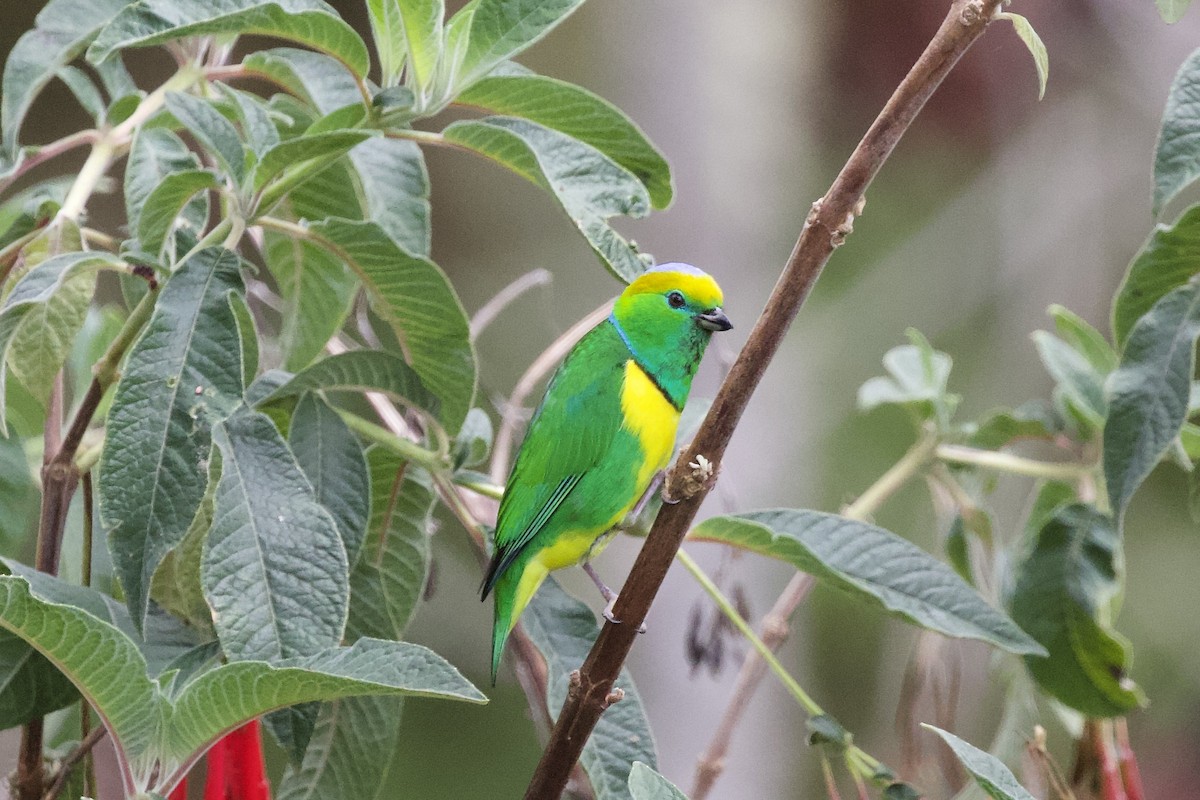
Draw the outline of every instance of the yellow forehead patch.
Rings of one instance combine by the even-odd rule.
[[[644,293],[664,294],[672,290],[679,290],[692,302],[706,309],[718,307],[723,304],[723,293],[716,281],[706,274],[674,271],[652,271],[644,274],[633,281],[622,293],[627,296]]]

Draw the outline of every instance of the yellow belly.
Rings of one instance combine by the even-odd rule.
[[[643,460],[636,477],[634,494],[630,502],[598,529],[564,533],[551,545],[540,551],[528,564],[521,576],[516,593],[515,611],[510,622],[514,623],[549,572],[577,564],[592,550],[593,556],[602,551],[607,541],[596,543],[597,538],[621,522],[639,500],[655,474],[666,466],[672,454],[680,414],[635,361],[628,360],[621,395],[621,406],[624,418],[623,427],[636,437],[643,451]]]

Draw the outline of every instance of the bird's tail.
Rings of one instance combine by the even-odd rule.
[[[493,632],[491,677],[493,686],[495,685],[500,663],[506,642],[516,622],[548,574],[548,570],[535,558],[521,569],[510,569],[500,576],[495,589],[495,612]]]

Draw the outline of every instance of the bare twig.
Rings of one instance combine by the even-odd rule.
[[[751,649],[746,655],[737,677],[732,694],[711,741],[698,760],[691,797],[695,800],[704,800],[724,769],[725,756],[731,743],[733,733],[749,704],[751,698],[767,672],[767,664],[757,650]],[[936,438],[928,432],[853,503],[843,509],[842,514],[851,519],[866,521],[897,491],[919,472],[929,461],[936,445]],[[772,651],[777,650],[789,634],[789,620],[814,585],[814,579],[806,573],[796,573],[759,624],[759,638]]]
[[[506,307],[530,289],[550,283],[552,279],[551,272],[542,268],[537,268],[524,274],[506,286],[483,305],[470,320],[470,337],[475,340],[483,330],[487,328]]]
[[[40,147],[25,156],[9,176],[0,181],[0,192],[4,191],[23,175],[41,164],[77,147],[94,143],[99,136],[99,132],[92,129],[77,132]]]
[[[613,301],[608,301],[587,315],[556,339],[529,367],[517,382],[502,414],[502,418],[493,449],[490,473],[494,482],[502,484],[506,481],[511,463],[511,459],[521,412],[527,399],[542,380],[565,356],[586,333],[611,313]]]
[[[63,791],[73,769],[94,747],[104,736],[108,730],[103,726],[99,726],[91,730],[74,750],[64,758],[57,772],[51,782],[42,800],[55,800]],[[85,717],[88,711],[85,707],[84,711]]]
[[[719,465],[733,431],[766,368],[833,250],[844,241],[863,202],[865,190],[929,97],[966,50],[984,32],[1001,0],[955,0],[937,33],[852,154],[826,195],[814,204],[784,270],[748,340],[728,374],[695,440],[684,450],[668,478],[666,494],[680,501],[674,504],[664,504],[620,594],[614,613],[623,625],[605,624],[569,693],[549,743],[526,792],[526,800],[545,800],[558,797],[599,717],[646,614],[699,507],[711,487],[711,481],[698,481],[689,466],[701,454],[713,465]]]

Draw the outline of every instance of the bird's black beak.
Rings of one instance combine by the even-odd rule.
[[[700,327],[710,331],[726,331],[732,328],[732,324],[720,307],[718,307],[696,315],[695,320]]]

